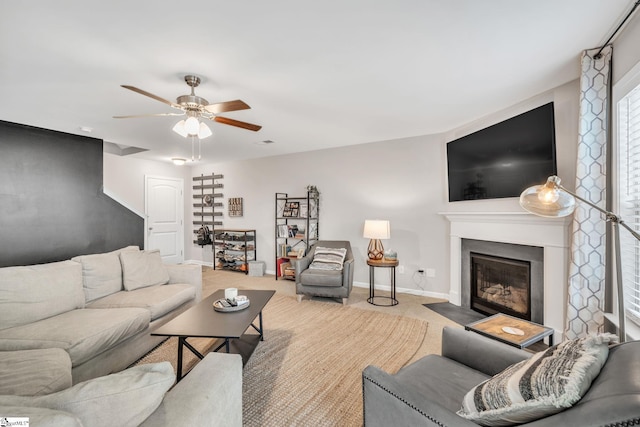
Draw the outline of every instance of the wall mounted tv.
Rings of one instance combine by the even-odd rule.
[[[554,107],[552,102],[448,143],[447,148],[449,202],[469,200],[519,197],[522,191],[530,186],[545,183],[548,176],[557,174],[555,142]]]

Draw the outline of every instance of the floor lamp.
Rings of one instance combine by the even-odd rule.
[[[575,209],[577,199],[604,214],[606,222],[610,223],[613,231],[617,288],[619,323],[619,336],[620,342],[624,342],[626,338],[624,297],[620,251],[620,240],[619,225],[628,230],[639,241],[640,235],[625,224],[619,216],[605,210],[573,193],[562,186],[560,177],[554,176],[549,176],[546,184],[530,187],[523,191],[520,197],[520,204],[526,211],[539,216],[555,218],[571,215]]]

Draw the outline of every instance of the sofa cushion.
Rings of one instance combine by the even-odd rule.
[[[124,251],[139,251],[139,246],[129,246],[118,250],[106,253],[94,254],[78,256],[71,259],[72,261],[79,262],[82,266],[83,284],[86,302],[89,302],[94,300],[115,293],[123,289],[122,269],[119,254]]]
[[[586,392],[606,361],[608,354],[608,344],[617,340],[616,336],[609,334],[604,334],[562,342],[558,345],[536,354],[529,359],[513,365],[493,377],[470,390],[464,398],[459,415],[478,424],[488,426],[508,426],[531,421],[560,412],[578,402]]]
[[[343,271],[327,270],[307,269],[300,274],[299,283],[308,286],[318,286],[341,287],[343,284]]]
[[[121,308],[108,310],[98,309],[79,309],[26,325],[0,331],[0,351],[52,348],[62,348],[68,352],[74,367],[115,346],[147,328],[150,321],[150,313],[147,309],[135,308]]]
[[[137,289],[132,291],[126,291],[118,292],[95,301],[87,306],[89,308],[96,308],[105,309],[112,308],[135,307],[144,308],[150,311],[151,315],[151,321],[155,320],[172,311],[187,302],[195,301],[196,291],[194,287],[186,284],[170,284],[166,285],[159,285]]]
[[[29,423],[28,425],[40,427],[85,427],[79,419],[74,415],[68,412],[61,411],[45,408],[26,406],[2,405],[2,396],[0,396],[0,405],[2,412],[2,416],[21,418],[28,418]]]
[[[0,351],[0,394],[29,396],[44,395],[65,389],[72,386],[71,361],[67,352],[60,348],[14,351]]]
[[[53,409],[70,413],[76,416],[84,426],[100,427],[125,426],[136,426],[142,423],[160,404],[166,392],[175,383],[175,375],[170,362],[162,362],[137,366],[118,373],[85,381],[65,390],[45,396],[32,397],[14,396],[0,396],[0,406],[28,406]]]
[[[343,263],[347,252],[347,248],[338,248],[316,247],[313,260],[308,269],[339,271],[343,270]]]
[[[84,308],[84,294],[82,288],[82,270],[80,264],[68,260],[64,261],[46,264],[0,268],[0,330],[28,324],[79,308]]]
[[[151,286],[165,284],[169,282],[169,275],[163,265],[159,250],[152,251],[124,252],[120,253],[120,257],[123,273],[123,281],[125,290],[130,291],[141,288]]]

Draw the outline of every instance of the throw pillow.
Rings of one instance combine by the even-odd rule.
[[[162,362],[137,366],[118,373],[92,379],[78,384],[68,389],[44,396],[31,397],[19,396],[0,396],[0,406],[14,406],[47,408],[70,413],[79,419],[84,426],[101,427],[124,426],[133,426],[138,425],[154,412],[163,400],[165,394],[175,381],[175,375],[170,362]]]
[[[145,287],[165,284],[169,282],[170,278],[165,266],[163,265],[159,250],[151,251],[135,251],[137,252],[128,251],[120,253],[120,258],[123,274],[123,283],[125,290],[130,291]]]
[[[483,426],[508,426],[528,422],[560,412],[578,402],[589,388],[594,378],[598,375],[608,356],[608,344],[618,341],[616,336],[609,333],[566,341],[536,354],[529,359],[513,365],[469,391],[465,396],[458,415]]]
[[[343,265],[347,250],[346,248],[335,248],[317,247],[315,251],[313,260],[309,267],[310,269],[327,270],[339,271],[343,269]]]
[[[87,303],[111,294],[121,291],[123,287],[121,262],[120,261],[119,254],[124,251],[139,251],[139,246],[129,246],[118,250],[106,253],[83,255],[71,258],[82,265],[83,277],[83,284],[86,301]]]

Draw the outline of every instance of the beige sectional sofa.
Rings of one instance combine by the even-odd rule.
[[[0,417],[17,418],[28,418],[32,427],[101,427],[124,426],[160,427],[185,426],[211,426],[242,427],[242,359],[240,355],[214,352],[206,355],[181,382],[175,385],[175,374],[170,362],[137,365],[120,372],[88,380],[72,386],[71,363],[68,353],[59,348],[0,352]]]
[[[142,251],[135,247],[129,247],[113,252],[81,256],[65,261],[36,265],[0,268],[0,351],[9,351],[54,348],[62,348],[71,358],[73,383],[121,371],[159,344],[165,337],[150,336],[150,330],[166,322],[201,300],[202,288],[201,266],[191,265],[163,265],[158,251]]]

